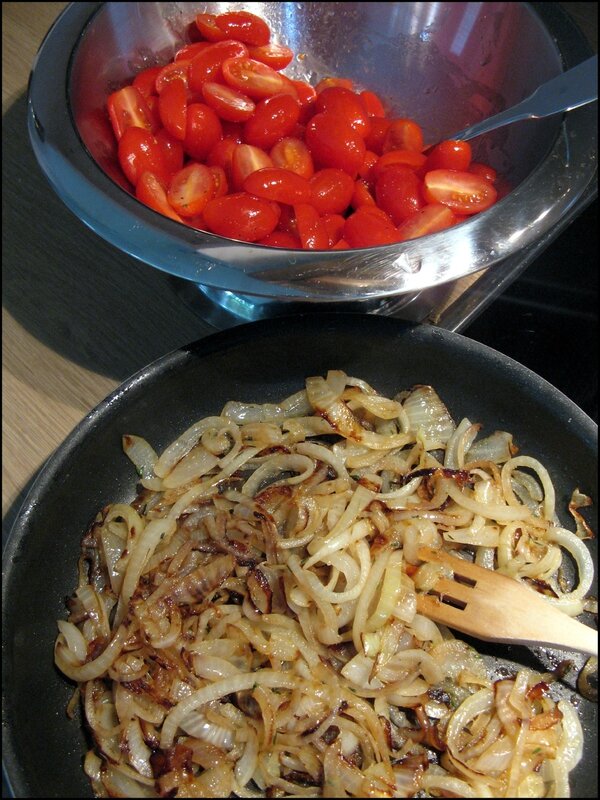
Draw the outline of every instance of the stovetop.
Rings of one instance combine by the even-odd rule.
[[[553,384],[597,422],[598,416],[598,250],[597,242],[598,202],[596,198],[566,229],[517,279],[471,323],[460,333],[489,346],[516,360]]]

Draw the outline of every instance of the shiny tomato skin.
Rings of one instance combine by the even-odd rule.
[[[355,181],[350,204],[356,211],[359,207],[370,206],[375,206],[375,200],[367,183],[364,180],[360,179]]]
[[[342,237],[345,224],[345,218],[340,214],[325,214],[320,218],[327,232],[329,243],[329,247],[332,248]]]
[[[209,200],[214,196],[215,186],[212,173],[209,167],[198,163],[190,163],[172,177],[167,193],[167,198],[170,204],[181,217],[193,217],[201,213]]]
[[[494,186],[487,180],[470,172],[450,170],[434,170],[424,175],[424,182],[423,195],[428,203],[442,203],[448,206],[457,214],[470,215],[484,211],[494,204],[497,198],[497,192]]]
[[[370,122],[370,129],[368,134],[365,138],[365,143],[367,148],[378,155],[382,154],[386,135],[391,125],[391,120],[385,118],[375,117],[371,117]]]
[[[261,17],[246,11],[232,11],[216,15],[215,22],[218,28],[229,38],[238,40],[253,46],[263,46],[268,44],[270,39],[270,30],[267,24]]]
[[[485,179],[492,183],[496,181],[498,176],[496,170],[491,166],[478,162],[471,162],[468,171]]]
[[[163,157],[169,173],[172,175],[183,167],[184,157],[183,145],[180,141],[176,139],[162,127],[155,135],[156,140],[163,153]]]
[[[170,176],[162,150],[153,134],[143,128],[131,127],[125,130],[118,144],[118,160],[127,179],[135,186],[143,172],[152,172],[166,186]]]
[[[406,150],[391,150],[381,155],[373,166],[372,171],[372,177],[375,181],[383,171],[388,167],[394,165],[403,165],[417,171],[425,166],[428,158],[422,153],[416,151]]]
[[[183,142],[184,149],[189,156],[199,161],[204,161],[212,148],[222,137],[222,127],[218,116],[208,105],[199,103],[193,103],[188,106],[187,113],[186,133]]]
[[[217,82],[207,81],[202,84],[202,94],[205,103],[215,110],[219,117],[223,120],[231,122],[242,122],[248,120],[254,112],[256,107],[255,103],[246,95],[230,87]]]
[[[329,249],[329,238],[327,230],[318,213],[314,207],[310,204],[298,204],[293,207],[297,232],[303,249],[314,250],[324,250]]]
[[[295,127],[300,113],[300,105],[289,94],[278,94],[264,99],[258,102],[254,114],[244,123],[243,136],[245,142],[254,146],[260,147],[266,150],[271,148],[281,139],[291,134]]]
[[[197,29],[203,38],[210,42],[215,42],[224,40],[230,37],[219,28],[216,23],[216,16],[218,15],[207,13],[199,13],[195,18],[195,24]]]
[[[395,225],[399,225],[412,214],[418,211],[424,204],[421,189],[421,182],[412,169],[403,165],[394,165],[385,169],[377,179],[375,186],[375,195],[377,206],[390,216]]]
[[[168,201],[166,191],[162,183],[152,172],[147,171],[142,173],[136,186],[136,198],[143,203],[155,211],[178,222],[183,223],[183,219],[173,210]]]
[[[438,203],[426,205],[417,212],[405,220],[402,224],[398,226],[398,233],[401,241],[417,238],[432,233],[451,227],[457,222],[457,217],[448,206]]]
[[[292,79],[292,83],[295,88],[301,108],[300,122],[305,125],[315,113],[317,95],[315,89],[305,81]]]
[[[263,149],[246,144],[239,144],[234,149],[232,154],[231,169],[231,182],[234,190],[237,192],[243,191],[244,182],[249,175],[259,169],[269,168],[274,166],[270,157]]]
[[[267,65],[276,71],[280,71],[290,64],[293,59],[293,51],[286,46],[274,43],[270,43],[260,46],[250,47],[249,53],[250,57]]]
[[[244,179],[243,188],[245,192],[273,201],[290,205],[310,202],[311,196],[311,186],[306,179],[288,170],[275,167],[267,167],[253,172]]]
[[[207,155],[206,162],[207,166],[217,166],[223,169],[229,182],[231,182],[232,170],[232,163],[233,153],[238,143],[236,140],[229,137],[224,137],[213,146]]]
[[[468,170],[472,159],[472,152],[469,142],[460,140],[444,140],[433,147],[427,158],[424,168],[426,172],[438,169],[449,169],[465,171]]]
[[[296,137],[284,137],[274,145],[269,154],[274,166],[280,167],[290,170],[307,179],[311,178],[314,173],[314,166],[311,154],[303,140]]]
[[[127,86],[109,95],[107,102],[108,113],[117,141],[121,138],[127,128],[136,127],[151,131],[155,130],[151,114],[148,108],[146,101],[140,92],[134,86]]]
[[[385,117],[385,109],[381,100],[378,95],[371,91],[366,90],[359,93],[359,99],[368,116],[381,118]]]
[[[302,249],[300,241],[298,237],[286,231],[280,230],[276,230],[257,242],[260,244],[273,247],[289,249]]]
[[[225,60],[221,67],[224,79],[227,84],[255,99],[259,100],[285,91],[285,81],[282,75],[263,63],[247,57],[234,57]]]
[[[256,242],[273,232],[277,225],[279,218],[279,213],[275,203],[248,194],[244,192],[239,192],[210,200],[204,208],[203,217],[209,229],[218,235],[233,239],[251,242]]]
[[[248,55],[248,51],[243,43],[229,39],[211,44],[200,52],[189,62],[188,77],[188,84],[191,91],[200,93],[204,82],[218,80],[222,75],[222,65],[228,59],[236,57],[243,57]]]
[[[176,139],[181,140],[185,139],[187,118],[187,90],[182,81],[172,81],[166,86],[158,97],[158,108],[161,121],[165,129]]]
[[[397,230],[386,215],[382,216],[374,213],[367,207],[361,207],[347,218],[344,225],[343,238],[351,247],[359,248],[390,244],[397,242],[398,238]]]
[[[309,202],[315,207],[319,214],[341,214],[347,209],[350,203],[354,189],[354,181],[347,172],[336,168],[325,168],[316,172],[311,178],[309,183],[311,192],[311,198]]]
[[[132,82],[132,86],[138,90],[143,97],[147,97],[154,94],[157,94],[156,87],[156,80],[163,68],[160,66],[155,66],[144,69],[136,75]]]
[[[334,115],[326,113],[320,113],[314,115],[306,126],[305,141],[317,166],[322,168],[329,167],[343,169],[354,179],[362,164],[366,150],[365,143],[362,137],[354,131],[348,123],[339,119]]]
[[[363,137],[367,136],[370,129],[370,123],[368,115],[356,94],[350,90],[340,87],[329,87],[319,93],[316,100],[316,113],[329,113],[347,121],[351,128]]]
[[[414,120],[403,118],[392,120],[390,125],[386,132],[383,144],[383,152],[387,152],[391,150],[410,150],[421,152],[424,147],[424,141],[421,127]]]
[[[205,41],[195,42],[185,45],[178,50],[175,55],[173,60],[176,62],[181,60],[190,61],[197,55],[211,45],[211,42]]]

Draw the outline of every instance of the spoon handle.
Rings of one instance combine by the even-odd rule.
[[[541,85],[529,96],[518,104],[495,115],[472,125],[453,135],[452,139],[466,140],[520,120],[546,117],[558,113],[570,110],[597,100],[598,94],[598,57],[596,55]]]

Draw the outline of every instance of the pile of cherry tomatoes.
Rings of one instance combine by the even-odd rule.
[[[181,223],[228,238],[291,249],[346,249],[390,244],[436,232],[490,207],[498,199],[493,168],[472,161],[469,142],[445,141],[427,151],[420,126],[409,118],[388,117],[380,98],[372,91],[357,90],[349,79],[333,77],[323,79],[314,87],[302,80],[291,79],[282,72],[295,56],[288,47],[272,42],[270,29],[263,19],[245,10],[218,14],[198,14],[192,27],[194,40],[177,52],[172,62],[143,70],[126,86],[108,96],[108,112],[118,144],[118,161],[137,198],[149,207]]]

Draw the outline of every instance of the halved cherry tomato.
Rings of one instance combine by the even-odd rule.
[[[218,140],[222,138],[222,127],[218,116],[209,106],[199,103],[192,103],[187,108],[187,116],[186,133],[183,142],[184,149],[192,158],[203,162]]]
[[[424,168],[426,172],[438,169],[449,169],[465,171],[468,170],[471,162],[472,154],[470,143],[462,140],[445,140],[434,146],[428,156],[426,164]]]
[[[223,169],[229,182],[231,182],[232,174],[232,161],[233,153],[238,143],[235,139],[228,137],[224,137],[215,144],[211,149],[206,159],[207,166],[217,166]]]
[[[182,81],[175,80],[166,85],[158,98],[158,108],[162,124],[167,131],[174,137],[179,140],[185,139],[187,116],[187,89]]]
[[[497,174],[496,170],[492,167],[488,165],[478,162],[471,162],[468,171],[485,179],[493,183],[497,180]]]
[[[424,143],[422,129],[415,121],[404,118],[391,120],[392,121],[386,133],[383,145],[383,152],[387,152],[391,150],[413,150],[419,152],[423,151]]]
[[[340,87],[328,87],[318,94],[316,102],[316,113],[328,112],[347,122],[354,131],[358,133],[364,138],[370,130],[370,123],[369,118],[357,95],[350,90]]]
[[[152,127],[151,130],[154,132],[162,127],[162,119],[161,121],[158,105],[158,95],[154,94],[144,98],[150,115]]]
[[[163,67],[156,79],[156,91],[159,95],[170,82],[175,81],[182,81],[187,88],[188,84],[188,72],[191,61],[182,60],[175,62],[171,62]]]
[[[405,220],[397,229],[401,241],[417,238],[432,233],[448,228],[455,224],[457,220],[456,216],[449,207],[438,203],[436,204],[429,204],[425,206]]]
[[[290,64],[293,59],[293,51],[286,46],[274,43],[270,43],[259,46],[251,47],[249,53],[250,57],[267,65],[277,71],[281,70]]]
[[[171,180],[167,194],[168,202],[181,217],[192,217],[201,213],[209,200],[213,198],[215,190],[215,185],[212,173],[209,167],[198,163],[191,163],[176,173]]]
[[[316,172],[310,179],[311,203],[316,209],[319,214],[341,214],[348,208],[354,189],[354,181],[348,173],[340,169],[334,168],[326,168]]]
[[[385,117],[385,109],[381,100],[373,91],[366,90],[359,93],[359,99],[369,117],[377,117],[381,118]]]
[[[269,167],[254,171],[248,175],[244,181],[243,187],[246,192],[266,199],[290,205],[310,202],[311,196],[311,187],[308,181],[299,175],[288,170],[275,167]]]
[[[379,157],[372,170],[372,176],[375,181],[383,171],[388,167],[392,165],[403,165],[415,170],[422,168],[427,163],[427,157],[422,153],[416,151],[406,150],[392,150],[385,153]]]
[[[443,203],[459,214],[471,215],[486,210],[496,201],[497,192],[493,185],[487,180],[470,172],[447,170],[439,170],[430,171],[425,175],[423,194],[428,203]]]
[[[294,213],[296,221],[296,227],[301,244],[303,249],[316,250],[329,249],[329,238],[327,230],[315,208],[309,204],[298,204],[294,206]]]
[[[271,159],[264,150],[247,144],[241,144],[236,146],[232,153],[231,172],[232,184],[235,191],[242,191],[246,177],[257,170],[274,166]]]
[[[221,68],[225,82],[236,89],[245,93],[254,99],[260,99],[284,92],[285,84],[283,76],[264,63],[247,57],[233,57],[224,61]]]
[[[209,168],[213,180],[214,190],[213,197],[220,197],[226,195],[229,189],[227,176],[225,170],[221,166],[215,165],[210,165]]]
[[[136,198],[143,203],[155,211],[178,222],[183,223],[183,219],[175,212],[168,202],[166,192],[160,180],[151,172],[143,172],[140,177],[136,186]]]
[[[147,97],[154,94],[157,94],[156,87],[156,79],[164,67],[159,66],[154,66],[143,70],[135,76],[131,85],[138,90],[143,97]]]
[[[207,40],[211,42],[218,42],[230,37],[220,29],[216,23],[216,15],[208,13],[200,13],[195,18],[195,24],[200,34]]]
[[[190,61],[202,51],[211,45],[211,42],[207,41],[200,41],[191,43],[184,46],[177,51],[174,58],[174,61],[182,61],[180,60]]]
[[[262,18],[247,11],[232,11],[217,15],[215,21],[218,28],[229,38],[235,39],[254,46],[262,46],[267,45],[270,39],[270,30],[267,24]]]
[[[253,242],[259,241],[269,234],[276,228],[279,217],[279,211],[276,203],[243,192],[239,192],[211,200],[206,205],[203,212],[204,219],[209,230],[219,235],[238,240]]]
[[[290,170],[298,174],[307,179],[311,177],[314,173],[314,167],[312,157],[306,145],[302,139],[295,137],[285,137],[274,145],[269,154],[275,166]]]
[[[299,238],[286,231],[279,230],[275,230],[259,241],[258,244],[274,247],[289,249],[301,249],[301,244]]]
[[[119,141],[126,130],[131,127],[136,127],[151,131],[156,129],[153,123],[152,117],[145,100],[141,93],[131,85],[123,88],[113,93],[108,97],[107,104],[109,116],[116,137]]]
[[[319,113],[312,117],[306,128],[305,139],[307,145],[316,164],[321,167],[332,167],[342,169],[354,178],[357,174],[363,161],[366,150],[363,138],[353,130],[345,120],[341,120],[335,115],[327,113]]]
[[[378,207],[386,212],[391,218],[395,225],[398,225],[421,208],[424,204],[421,193],[421,182],[412,169],[403,165],[393,165],[383,170],[377,179],[375,187],[375,196]]]
[[[190,89],[195,92],[201,92],[205,81],[214,81],[222,77],[222,65],[228,59],[236,57],[244,57],[248,55],[248,50],[243,43],[228,39],[223,41],[217,42],[204,49],[190,61],[188,73],[188,84]]]
[[[184,155],[183,147],[181,141],[177,140],[162,127],[155,135],[156,140],[163,153],[163,157],[169,173],[172,175],[183,167]]]
[[[125,130],[118,144],[118,158],[122,169],[128,180],[135,186],[143,172],[152,172],[166,186],[170,176],[161,147],[158,144],[153,134],[143,128],[131,127]]]
[[[348,217],[344,225],[343,238],[352,247],[367,247],[390,244],[398,241],[398,235],[397,230],[387,215],[382,216],[371,212],[369,207],[363,206]]]
[[[265,149],[269,149],[279,140],[291,134],[295,127],[300,113],[300,106],[289,94],[279,94],[264,99],[258,102],[254,114],[244,123],[243,136],[246,143]]]
[[[230,87],[220,83],[208,81],[202,84],[202,95],[207,105],[214,109],[221,119],[233,122],[240,122],[249,119],[254,113],[256,106],[254,102],[246,95]]]

